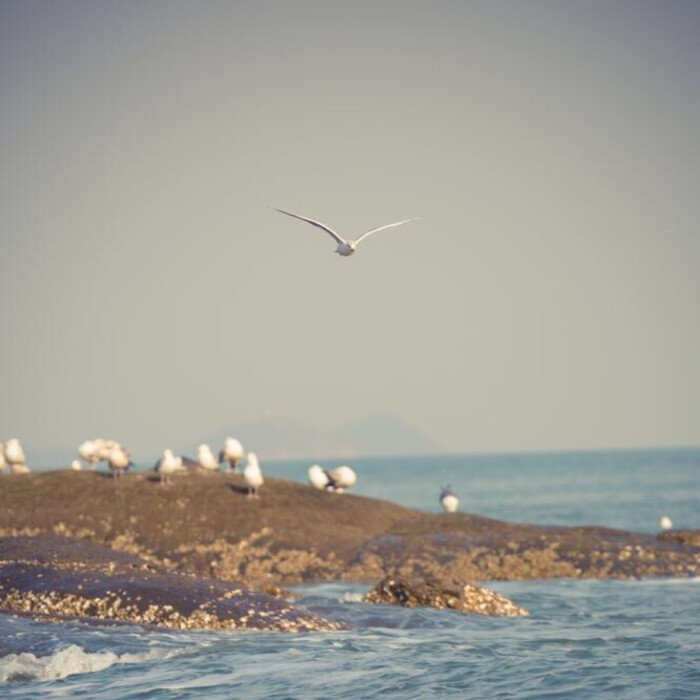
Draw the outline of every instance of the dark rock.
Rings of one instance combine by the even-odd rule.
[[[109,622],[117,621],[162,626],[177,629],[251,629],[289,631],[342,629],[343,625],[319,617],[262,592],[256,592],[233,583],[170,571],[134,556],[87,542],[53,535],[0,538],[0,610],[39,616],[52,620],[78,617]]]
[[[521,616],[529,614],[527,610],[518,606],[506,598],[489,589],[461,581],[446,579],[409,579],[399,576],[386,576],[365,597],[365,602],[399,605],[407,607],[425,606],[440,609],[448,608],[463,612],[491,616]]]
[[[658,534],[657,539],[661,541],[675,543],[687,547],[691,547],[700,548],[700,530],[668,530]]]

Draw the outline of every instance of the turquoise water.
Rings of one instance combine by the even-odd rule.
[[[677,528],[700,528],[700,449],[550,453],[359,459],[351,461],[325,461],[322,465],[331,468],[348,462],[358,473],[358,482],[353,493],[386,499],[424,510],[439,512],[440,486],[450,484],[460,498],[462,510],[503,520],[560,525],[600,525],[647,532],[657,532],[660,516],[669,515]],[[306,482],[307,460],[264,464],[266,474]]]
[[[353,625],[351,632],[286,636],[262,633],[181,633],[146,631],[132,626],[102,629],[76,623],[56,626],[0,615],[0,698],[76,697],[93,698],[433,698],[588,698],[697,700],[700,688],[700,580],[502,582],[489,585],[532,611],[528,618],[495,619],[461,615],[451,611],[411,610],[358,603],[365,586],[335,583],[300,588],[300,604]],[[662,514],[672,518],[676,526],[700,528],[700,450],[654,451],[356,460],[351,463],[358,474],[357,492],[435,511],[440,486],[449,482],[461,498],[464,510],[510,520],[560,524],[598,524],[653,532]],[[264,463],[267,474],[303,480],[308,462]]]

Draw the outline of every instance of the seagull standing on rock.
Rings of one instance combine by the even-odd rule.
[[[119,449],[126,453],[125,449],[121,444],[116,441],[102,438],[95,438],[97,439],[84,441],[78,448],[78,454],[86,462],[91,465],[91,469],[95,470],[97,463],[103,461],[109,462],[110,452],[115,449]]]
[[[225,460],[228,464],[228,471],[239,472],[239,463],[245,455],[244,449],[241,443],[236,439],[228,436],[225,441],[224,449],[219,452],[219,464]]]
[[[445,512],[453,513],[456,512],[459,506],[459,500],[456,494],[448,487],[442,487],[442,492],[439,500]]]
[[[249,452],[247,458],[247,463],[243,473],[243,475],[248,487],[248,499],[255,499],[259,498],[258,489],[263,485],[264,481],[257,457],[255,453]]]
[[[660,520],[660,526],[662,530],[668,530],[673,528],[673,523],[670,517],[666,516],[663,516]]]
[[[308,468],[308,476],[310,484],[315,488],[321,490],[325,490],[330,487],[332,480],[328,472],[321,465],[315,464]]]
[[[208,471],[218,471],[219,467],[219,463],[208,444],[202,444],[198,446],[197,455],[197,460],[202,468]]]
[[[10,472],[19,474],[28,473],[29,469],[26,463],[26,457],[20,441],[16,438],[9,439],[4,447],[4,454],[5,460],[9,466]]]
[[[327,472],[330,479],[328,486],[328,489],[338,493],[342,493],[347,489],[351,487],[356,483],[357,477],[353,469],[346,465],[342,465]]]
[[[109,467],[112,470],[114,478],[119,478],[125,471],[129,469],[133,464],[127,451],[121,446],[113,446],[107,455],[107,459]]]
[[[176,457],[171,449],[165,449],[161,458],[155,465],[155,471],[159,472],[160,476],[160,486],[166,487],[171,483],[170,478],[173,474],[184,469],[182,457]]]
[[[356,239],[345,239],[326,225],[316,220],[312,219],[280,209],[274,208],[276,211],[301,220],[325,231],[336,241],[338,245],[335,252],[342,256],[349,256],[353,254],[360,243],[366,238],[372,234],[377,232],[418,220],[417,218],[408,219],[392,223],[376,228],[370,230],[364,233]]]
[[[96,464],[100,461],[100,446],[96,440],[89,440],[82,443],[78,448],[78,453],[81,458],[90,465],[93,470],[96,468]]]

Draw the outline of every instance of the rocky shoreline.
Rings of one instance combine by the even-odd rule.
[[[220,580],[165,570],[142,559],[88,542],[55,535],[37,535],[0,538],[0,610],[56,622],[74,618],[105,622],[125,622],[183,630],[198,629],[229,630],[251,629],[292,632],[307,631],[331,631],[345,628],[344,624],[328,620],[298,608],[277,597]]]
[[[2,558],[6,609],[19,609],[24,604],[7,597],[8,584],[23,572],[26,580],[43,572],[53,551],[69,558],[71,572],[78,577],[81,557],[104,573],[104,561],[117,568],[104,574],[120,580],[137,569],[147,573],[142,584],[173,591],[213,581],[215,608],[224,612],[210,624],[224,626],[244,617],[224,595],[243,590],[254,611],[271,613],[269,629],[282,628],[293,613],[286,609],[275,628],[275,606],[253,596],[280,586],[335,580],[374,583],[388,576],[414,580],[478,581],[556,578],[599,578],[686,577],[700,574],[700,538],[695,531],[666,532],[657,536],[595,527],[547,527],[504,522],[467,514],[429,514],[377,499],[321,492],[301,484],[269,478],[261,500],[247,500],[240,476],[224,473],[187,473],[170,488],[161,488],[151,473],[134,473],[116,481],[99,472],[52,472],[7,476],[0,479],[0,535],[8,538]],[[193,607],[179,608],[171,601],[161,603],[174,609],[152,613],[165,624],[177,627],[200,624],[205,596]],[[60,606],[44,597],[49,590],[68,596],[79,583],[66,578],[62,588],[32,588],[31,593],[44,596],[29,607],[58,614]],[[56,544],[44,544],[44,561],[21,551],[39,536],[58,535],[73,543],[71,551]],[[118,609],[109,600],[108,591],[116,588],[116,582],[103,589],[95,589],[93,599],[100,598],[113,618],[119,619]],[[309,622],[312,629],[331,623],[319,619]],[[70,601],[72,612],[89,602]],[[89,555],[80,547],[100,546]],[[303,629],[303,614],[293,625]],[[140,608],[131,618],[146,615]]]

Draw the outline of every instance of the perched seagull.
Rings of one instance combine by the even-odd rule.
[[[315,464],[308,468],[308,475],[310,484],[317,489],[322,490],[329,490],[332,488],[333,480],[327,470],[317,464]]]
[[[13,438],[8,440],[4,447],[4,456],[11,473],[27,473],[29,470],[26,463],[26,457],[23,449],[18,439],[17,438]]]
[[[5,468],[7,464],[5,457],[5,447],[3,443],[0,443],[0,473],[4,472]]]
[[[70,465],[72,470],[77,471],[83,470],[82,469],[82,465],[81,461],[76,459],[72,461],[71,465]]]
[[[351,487],[356,483],[357,477],[354,471],[349,466],[343,465],[327,472],[330,479],[328,486],[328,489],[338,493],[342,493],[347,489]]]
[[[114,449],[120,449],[125,451],[123,446],[119,443],[113,440],[107,440],[103,438],[95,438],[97,439],[85,441],[78,448],[78,453],[81,458],[89,464],[94,471],[98,462],[105,461],[109,462],[109,454]]]
[[[82,443],[78,448],[78,454],[84,461],[91,465],[91,469],[95,469],[96,465],[101,459],[100,455],[101,445],[101,439],[96,440],[89,440]]]
[[[250,452],[247,456],[247,463],[243,473],[244,478],[248,486],[248,499],[259,498],[258,489],[263,485],[264,481],[257,457],[254,453]]]
[[[336,252],[342,256],[349,256],[353,254],[360,243],[366,238],[372,234],[377,232],[418,220],[417,218],[400,221],[372,229],[364,233],[356,239],[350,239],[346,240],[326,225],[318,221],[296,214],[281,209],[273,208],[277,211],[306,222],[323,230],[330,234],[338,244]]]
[[[660,526],[662,530],[668,530],[673,528],[673,523],[670,517],[666,516],[663,516],[660,520]]]
[[[125,449],[121,446],[116,446],[111,448],[107,456],[108,464],[113,473],[114,478],[119,478],[133,463]]]
[[[219,467],[219,463],[213,453],[210,447],[204,443],[198,446],[197,455],[197,459],[201,467],[209,471],[217,471]]]
[[[95,442],[97,446],[97,451],[98,461],[105,461],[109,462],[109,455],[114,449],[121,450],[125,453],[128,454],[124,447],[117,441],[98,438]]]
[[[459,500],[456,494],[448,487],[442,487],[442,492],[439,500],[445,512],[453,513],[456,512],[459,506]]]
[[[228,462],[228,471],[239,472],[239,463],[245,455],[244,449],[241,443],[237,439],[227,436],[223,450],[219,452],[218,458],[219,464],[225,460]]]
[[[184,470],[183,461],[182,457],[176,457],[171,449],[167,449],[163,451],[163,456],[159,459],[154,468],[160,475],[160,486],[166,486],[171,483],[170,478],[176,472]]]

